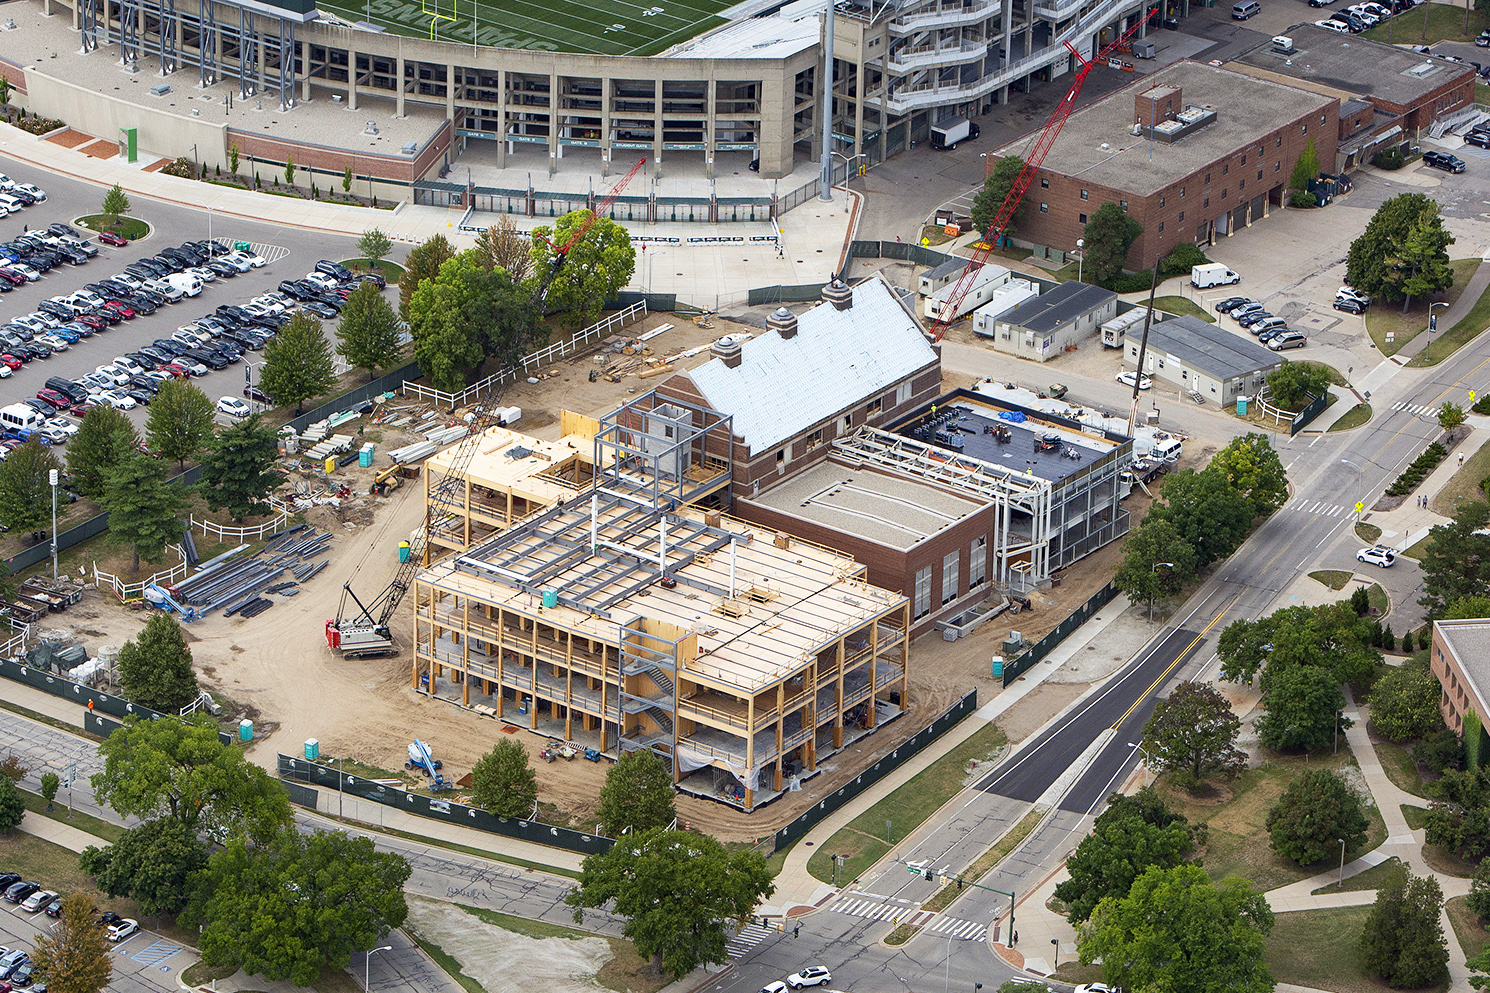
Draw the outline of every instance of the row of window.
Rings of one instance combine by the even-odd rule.
[[[960,574],[960,549],[944,554],[942,565],[941,602],[944,605],[958,598],[961,593],[959,584]],[[913,588],[913,618],[918,620],[930,614],[932,601],[931,580],[932,568],[929,564],[915,573]],[[968,564],[969,577],[968,592],[977,589],[986,582],[987,537],[979,537],[970,544]]]
[[[808,434],[806,440],[806,450],[810,451],[824,444],[827,428],[823,427],[815,430]],[[893,395],[895,404],[900,405],[909,401],[911,394],[911,383],[901,383]],[[877,397],[866,404],[865,411],[866,419],[881,414],[885,398]],[[836,436],[849,433],[853,426],[851,413],[838,418]],[[776,463],[778,467],[784,467],[790,455],[790,446],[784,446],[776,452]]]

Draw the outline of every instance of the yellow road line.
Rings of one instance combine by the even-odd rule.
[[[1110,726],[1115,731],[1149,696],[1186,658],[1195,647],[1220,621],[1240,596],[1239,592],[1226,604],[1216,616],[1176,657],[1162,673],[1158,676],[1123,714]]]

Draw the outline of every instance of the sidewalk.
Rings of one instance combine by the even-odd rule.
[[[1468,282],[1456,301],[1439,315],[1438,326],[1440,334],[1452,328],[1467,315],[1490,285],[1490,264],[1482,263]],[[1403,365],[1426,349],[1430,342],[1431,337],[1426,331],[1417,335],[1392,356],[1390,361]]]

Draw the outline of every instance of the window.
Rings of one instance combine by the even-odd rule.
[[[1209,204],[1209,197],[1205,197],[1203,201],[1203,208],[1208,208]]]
[[[1259,169],[1257,172],[1257,180],[1260,181],[1263,179],[1263,170]]]
[[[1275,174],[1281,170],[1281,161],[1277,161],[1279,162],[1275,162]]]
[[[1282,140],[1281,135],[1276,138],[1276,147],[1281,147]]]
[[[1322,124],[1326,123],[1326,114],[1322,112],[1320,119],[1320,123]]]
[[[1081,200],[1085,200],[1089,199],[1088,191],[1085,189],[1081,189],[1079,194]]]
[[[1041,180],[1041,189],[1048,189],[1049,187],[1048,178],[1042,177]]]
[[[1229,163],[1223,165],[1223,175],[1229,175]]]
[[[1245,165],[1247,160],[1246,154],[1242,154],[1240,161],[1240,164]]]
[[[972,543],[970,548],[969,565],[969,589],[975,589],[983,584],[986,580],[986,537],[980,537]]]
[[[1048,213],[1048,203],[1042,202],[1039,209],[1041,213]]]
[[[903,405],[909,401],[911,394],[911,384],[907,382],[898,385],[895,396],[895,405]]]
[[[1228,190],[1224,187],[1220,194],[1220,198],[1224,201],[1228,195]]]
[[[783,467],[786,462],[788,454],[788,448],[782,447],[776,454],[776,465],[779,467]]]
[[[882,399],[877,398],[869,402],[866,412],[866,416],[873,416],[879,414],[882,410]]]
[[[1181,187],[1179,194],[1180,198],[1184,198],[1186,190],[1185,187]]]
[[[1301,127],[1301,134],[1307,134],[1307,124],[1303,124]]]
[[[942,596],[942,604],[947,603],[955,599],[958,595],[959,564],[960,552],[955,550],[946,554],[943,561]]]
[[[919,619],[930,613],[930,578],[931,568],[928,566],[917,571],[914,578],[914,593],[913,604],[914,618]]]
[[[839,420],[837,435],[847,435],[852,429],[852,419],[851,415],[843,415]]]
[[[1084,213],[1079,213],[1079,223],[1083,225],[1087,223],[1088,219],[1088,215]]]
[[[1256,153],[1260,158],[1263,154],[1264,150],[1264,145],[1260,144],[1257,147]]]
[[[1245,188],[1245,179],[1239,180],[1239,192]]]
[[[1161,197],[1159,206],[1162,208],[1165,206],[1165,199],[1167,198]]]
[[[823,429],[820,428],[810,433],[807,437],[807,448],[810,450],[819,447],[823,444]]]
[[[1211,173],[1207,171],[1205,178],[1205,183],[1208,184],[1211,182]]]
[[[1185,214],[1181,211],[1178,216],[1178,221],[1183,223]]]

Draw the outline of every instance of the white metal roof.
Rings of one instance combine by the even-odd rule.
[[[753,18],[732,23],[699,37],[691,39],[663,53],[662,58],[688,58],[781,59],[816,45],[821,37],[820,21],[816,16],[794,19],[779,15]]]
[[[782,339],[774,330],[758,335],[742,344],[740,366],[731,369],[716,358],[688,373],[709,407],[733,416],[733,432],[742,437],[753,452],[765,451],[824,420],[878,395],[907,376],[935,362],[937,357],[918,323],[907,312],[884,281],[877,276],[854,286],[852,308],[842,311],[823,303],[797,316],[798,331],[791,339]]]

